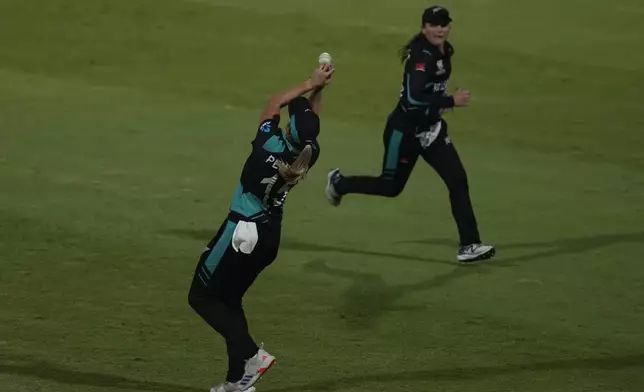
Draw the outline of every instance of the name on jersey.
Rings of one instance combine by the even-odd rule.
[[[265,163],[267,163],[271,164],[271,167],[276,170],[278,169],[277,160],[273,155],[268,155],[270,156],[266,159]]]

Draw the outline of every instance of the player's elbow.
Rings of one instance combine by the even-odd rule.
[[[270,97],[267,103],[267,107],[272,107],[281,108],[283,99],[284,98],[280,95],[274,95]]]

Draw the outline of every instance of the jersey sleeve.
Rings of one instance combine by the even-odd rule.
[[[406,86],[407,100],[410,104],[417,106],[432,106],[440,108],[449,108],[453,106],[454,102],[452,97],[435,94],[432,90],[428,89],[427,86],[432,83],[435,70],[434,61],[431,54],[424,50],[416,49],[411,52],[406,64],[407,80],[408,86]]]
[[[280,116],[279,115],[272,118],[263,120],[259,125],[258,129],[252,144],[254,148],[263,146],[266,141],[272,136],[277,134],[279,127]]]

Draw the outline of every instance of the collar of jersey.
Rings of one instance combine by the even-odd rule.
[[[290,142],[285,131],[283,129],[281,130],[282,134],[282,138],[286,144],[289,150],[290,151],[294,153],[298,154],[302,151],[298,149],[292,144]]]

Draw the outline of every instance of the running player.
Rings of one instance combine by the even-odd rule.
[[[344,195],[359,194],[395,197],[402,192],[419,156],[435,169],[448,188],[452,213],[457,225],[460,239],[457,260],[465,263],[488,259],[495,255],[495,247],[481,243],[475,216],[470,198],[466,172],[454,146],[447,133],[447,124],[442,117],[443,113],[455,107],[463,107],[469,104],[470,92],[460,89],[450,96],[445,93],[451,73],[451,63],[454,49],[447,40],[451,27],[451,18],[447,9],[439,6],[433,6],[425,10],[422,16],[421,31],[410,40],[401,51],[401,59],[404,64],[404,74],[399,101],[396,107],[388,117],[383,137],[385,149],[382,171],[379,176],[344,176],[338,168],[329,172],[326,190],[326,197],[332,205],[337,206]]]

